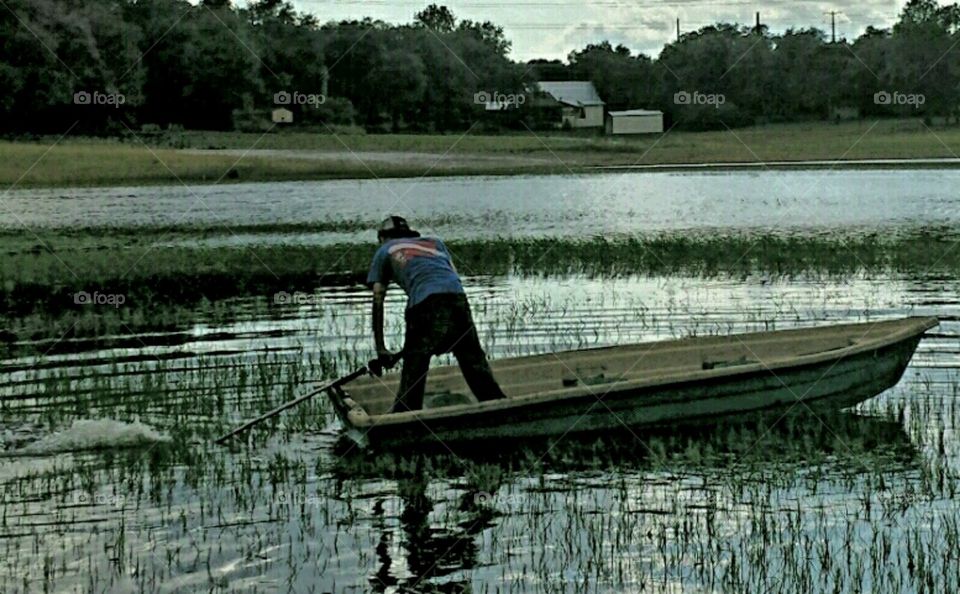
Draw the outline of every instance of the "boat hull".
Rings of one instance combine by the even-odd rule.
[[[703,370],[653,383],[595,385],[568,396],[544,398],[517,398],[505,403],[460,406],[398,415],[369,416],[343,392],[333,399],[351,437],[362,444],[422,444],[430,442],[454,443],[524,438],[559,437],[577,433],[708,422],[721,417],[782,409],[784,414],[792,411],[818,414],[850,407],[889,389],[899,381],[926,329],[937,324],[935,319],[912,319],[895,322],[849,326],[846,331],[865,336],[871,331],[879,333],[871,342],[848,346],[828,344],[822,354],[799,354],[795,361],[747,364],[719,370],[705,365]],[[768,335],[792,337],[789,330]],[[694,342],[677,342],[689,351]],[[679,348],[665,343],[662,348]]]
[[[592,396],[564,402],[545,402],[477,415],[468,425],[454,419],[428,419],[401,426],[372,427],[362,436],[353,437],[360,443],[421,443],[425,441],[454,442],[557,436],[586,432],[670,424],[697,423],[719,417],[773,409],[813,411],[817,414],[854,406],[896,385],[908,365],[920,337],[837,361],[779,371],[775,373],[759,372],[748,378],[740,377],[677,385],[666,388],[648,388],[612,395],[599,392]]]

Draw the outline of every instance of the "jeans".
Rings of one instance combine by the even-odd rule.
[[[462,294],[433,294],[405,311],[406,330],[401,378],[398,395],[391,412],[401,412],[421,409],[426,385],[426,377],[432,356],[452,352],[457,359],[466,383],[479,401],[495,400],[506,397],[497,383],[481,346],[472,318],[466,296]]]

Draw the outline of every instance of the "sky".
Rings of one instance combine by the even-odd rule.
[[[564,58],[571,51],[605,39],[655,57],[665,44],[676,37],[676,19],[680,18],[681,31],[689,31],[718,22],[732,22],[753,25],[756,11],[761,12],[761,22],[777,34],[789,28],[818,27],[830,33],[830,16],[825,12],[840,11],[836,18],[837,37],[856,38],[867,26],[890,27],[897,18],[905,0],[851,0],[828,2],[813,0],[779,0],[760,2],[741,0],[409,0],[291,0],[297,11],[315,14],[321,22],[369,17],[392,23],[409,23],[414,14],[432,2],[449,7],[457,17],[481,21],[488,20],[503,27],[506,37],[513,42],[511,57],[516,60]]]

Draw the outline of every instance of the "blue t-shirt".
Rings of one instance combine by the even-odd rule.
[[[394,238],[382,244],[375,254],[367,278],[367,284],[371,286],[378,282],[385,285],[392,280],[396,281],[408,296],[407,308],[418,304],[431,294],[464,293],[462,284],[453,264],[451,256],[443,242],[436,238]]]

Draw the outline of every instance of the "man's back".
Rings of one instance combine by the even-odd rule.
[[[403,365],[397,398],[390,412],[402,412],[421,409],[430,361],[433,356],[451,352],[458,360],[466,383],[479,401],[506,398],[495,379],[479,340],[467,299],[448,250],[440,239],[422,237],[400,216],[390,216],[382,222],[378,234],[379,248],[375,254],[367,280],[373,291],[373,325],[375,345],[380,360],[393,361],[397,358],[385,348],[383,333],[383,305],[388,283],[393,280],[402,287],[409,297],[405,313],[406,331],[402,353]]]
[[[368,285],[379,282],[385,284],[392,280],[402,287],[409,297],[407,307],[413,307],[432,294],[454,294],[463,293],[462,284],[453,264],[449,251],[440,239],[427,237],[393,239],[383,243],[375,254],[367,280]]]

